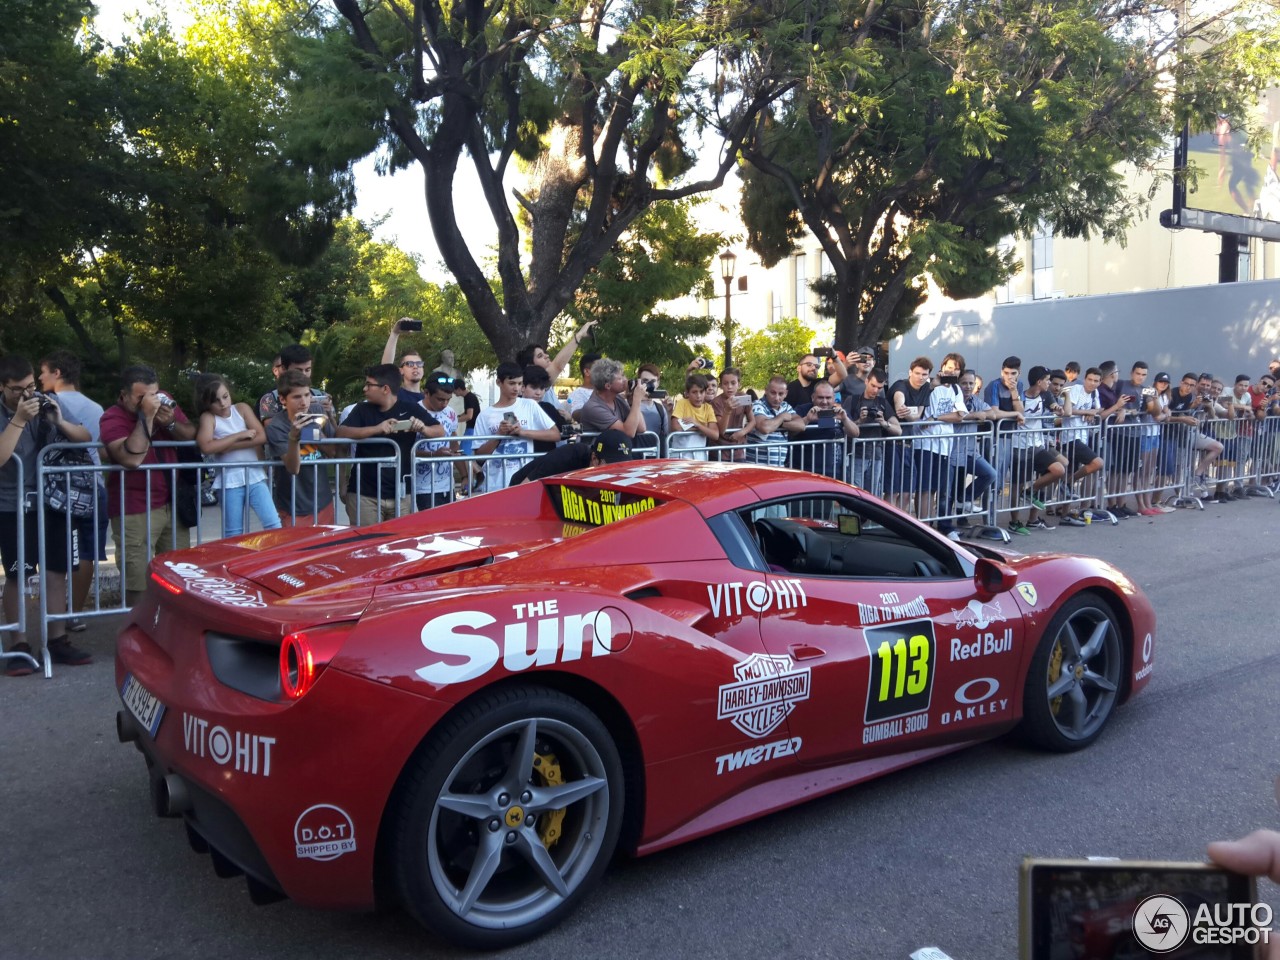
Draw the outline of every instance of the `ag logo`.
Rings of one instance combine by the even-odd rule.
[[[1035,607],[1038,599],[1038,595],[1035,586],[1029,582],[1017,582],[1016,589],[1021,596],[1031,607]]]
[[[1138,943],[1150,952],[1160,954],[1172,952],[1182,945],[1188,935],[1190,918],[1186,909],[1178,899],[1165,895],[1156,895],[1144,899],[1135,910],[1132,922],[1133,933]]]
[[[797,668],[790,657],[754,654],[734,665],[735,682],[723,685],[719,689],[717,719],[729,719],[735,727],[748,736],[760,738],[772,733],[792,711],[797,702],[808,699],[810,686],[810,668]]]

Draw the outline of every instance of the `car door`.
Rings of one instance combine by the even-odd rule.
[[[807,673],[805,700],[790,715],[791,733],[801,739],[800,758],[804,763],[825,763],[905,751],[983,735],[1011,720],[1023,632],[1018,607],[1011,594],[980,596],[968,566],[952,549],[913,524],[872,503],[854,498],[805,498],[757,508],[745,518],[761,545],[768,567],[769,597],[760,594],[761,637],[768,655],[785,659]],[[768,539],[788,523],[801,533],[793,555],[770,556]]]

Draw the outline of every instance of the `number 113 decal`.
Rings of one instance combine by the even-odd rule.
[[[863,634],[870,656],[870,670],[865,720],[868,724],[929,710],[930,705],[936,645],[932,621],[918,620],[864,629]]]

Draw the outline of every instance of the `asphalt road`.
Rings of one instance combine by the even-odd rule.
[[[1146,693],[1119,712],[1101,740],[1083,753],[1050,757],[1006,741],[987,744],[640,861],[618,862],[583,909],[546,937],[506,953],[511,957],[904,958],[923,945],[937,945],[957,960],[993,960],[1017,956],[1017,870],[1023,855],[1202,859],[1205,842],[1280,824],[1272,784],[1276,774],[1280,665],[1280,502],[1256,500],[1099,527],[1064,529],[1019,539],[1015,546],[1094,554],[1115,562],[1147,590],[1159,617],[1154,678]],[[86,668],[63,668],[52,678],[0,679],[0,851],[0,958],[272,957],[280,960],[462,956],[428,938],[404,915],[351,915],[313,911],[286,902],[263,908],[251,906],[242,881],[215,879],[209,859],[189,852],[180,822],[156,819],[150,812],[142,757],[115,738],[111,623],[99,622],[83,635],[98,660]],[[1280,908],[1276,887],[1266,885],[1263,896]]]

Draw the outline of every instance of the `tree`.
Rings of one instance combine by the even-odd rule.
[[[96,45],[77,41],[82,20],[92,9],[86,0],[10,0],[0,21],[0,252],[0,301],[10,336],[41,322],[46,303],[42,291],[50,276],[61,271],[69,237],[93,243],[119,219],[111,200],[123,152],[111,129],[110,92],[100,81],[95,65]],[[12,349],[3,338],[0,349]]]
[[[810,350],[817,337],[816,333],[796,318],[785,318],[770,322],[763,330],[746,334],[735,346],[739,367],[742,371],[741,381],[744,388],[751,387],[762,393],[770,378],[779,375],[789,380],[795,378],[797,360]]]
[[[819,240],[833,273],[815,287],[836,322],[836,341],[843,345],[877,339],[902,329],[923,297],[926,274],[953,297],[975,296],[1007,278],[1018,265],[995,248],[1002,236],[1029,233],[1040,220],[1053,225],[1055,235],[1120,240],[1149,200],[1126,189],[1122,163],[1154,172],[1166,157],[1166,142],[1186,116],[1217,110],[1236,112],[1277,76],[1277,21],[1265,1],[1188,5],[1181,25],[1163,7],[1108,0],[1000,0],[976,0],[940,5],[923,0],[838,0],[800,7],[769,1],[757,6],[760,42],[744,50],[734,63],[750,87],[760,72],[790,71],[805,78],[788,96],[760,113],[742,155],[748,162],[742,208],[750,246],[769,265],[793,251],[804,230]]]
[[[768,70],[740,85],[720,124],[728,144],[711,176],[689,183],[676,183],[693,163],[687,143],[706,118],[701,111],[723,91],[714,52],[739,38],[727,8],[679,0],[643,0],[623,6],[561,2],[471,4],[467,3],[333,0],[347,30],[315,40],[308,81],[315,102],[314,126],[334,127],[334,98],[361,91],[352,128],[366,121],[370,103],[382,110],[390,166],[418,162],[426,174],[426,208],[440,252],[499,359],[511,357],[525,344],[547,341],[554,319],[574,302],[579,289],[653,204],[690,197],[719,185],[735,162],[737,146],[755,113],[787,88]],[[459,208],[455,174],[465,154],[476,171],[497,236],[496,290],[464,241],[457,222],[481,211]],[[513,162],[526,164],[529,186],[513,198],[506,190]],[[521,235],[515,203],[529,220],[527,238]]]

